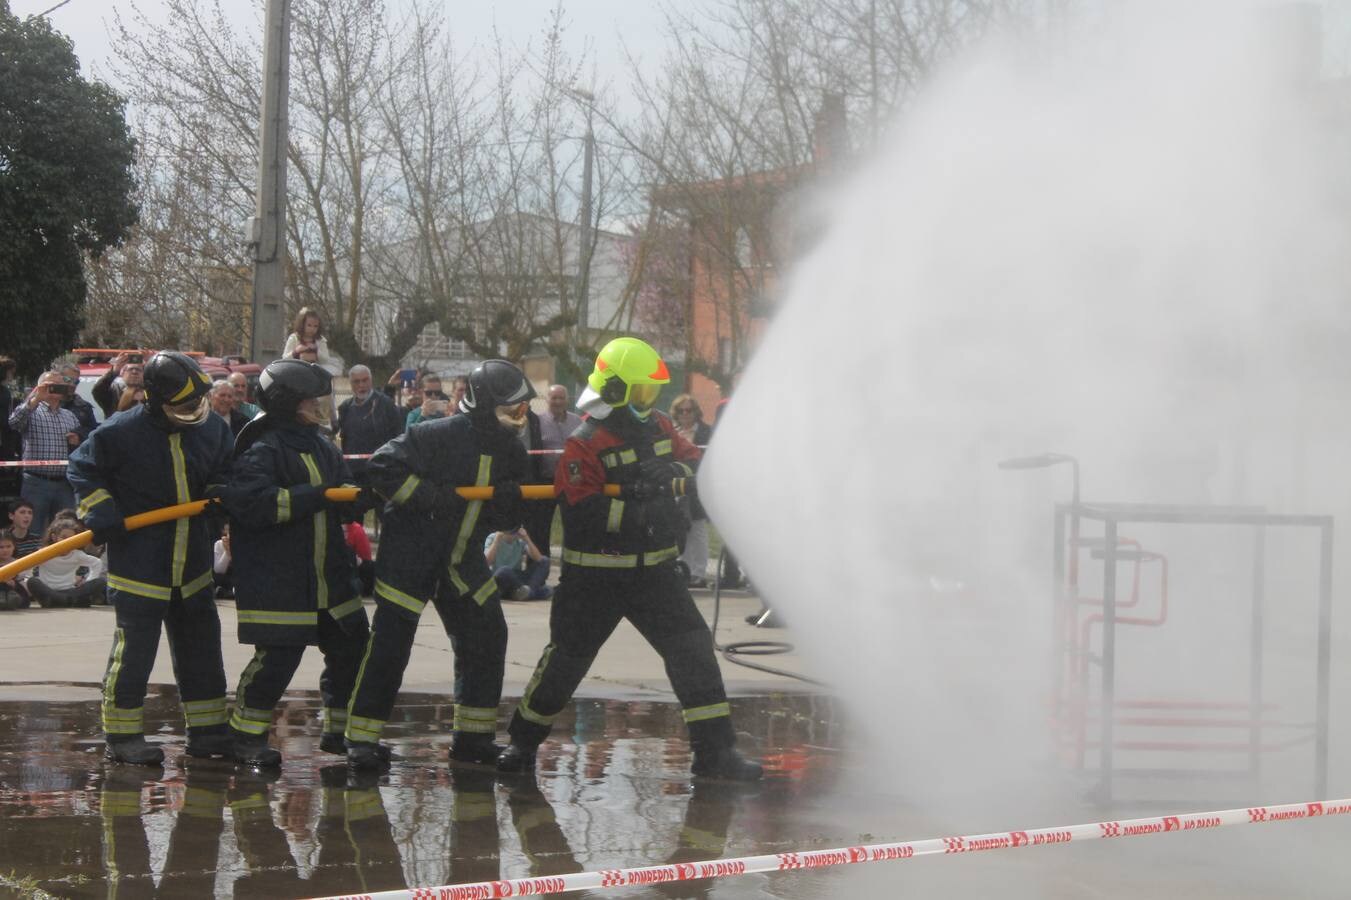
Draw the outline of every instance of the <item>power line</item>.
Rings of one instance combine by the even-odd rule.
[[[27,18],[31,19],[44,17],[68,4],[72,0],[60,0],[62,1],[42,12],[31,15]]]

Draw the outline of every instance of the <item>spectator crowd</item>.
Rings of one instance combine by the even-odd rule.
[[[0,355],[0,460],[22,460],[23,467],[0,468],[0,497],[8,497],[8,525],[0,529],[0,565],[82,530],[66,475],[65,459],[102,421],[145,401],[144,354],[119,353],[90,391],[100,413],[75,391],[81,375],[79,367],[62,361],[40,376],[29,392],[14,388],[15,360]],[[350,395],[330,411],[328,432],[343,452],[357,485],[365,485],[369,457],[380,447],[418,423],[455,415],[469,383],[462,374],[445,381],[438,373],[398,369],[379,390],[368,366],[354,365],[347,371]],[[505,599],[547,600],[557,500],[530,503],[520,531],[493,533],[484,548]],[[71,552],[0,585],[0,610],[23,608],[35,602],[43,606],[87,606],[98,602],[104,583],[99,547],[89,553]],[[560,453],[567,438],[582,424],[565,385],[551,385],[542,414],[530,410],[522,441],[531,454],[530,484],[553,484]],[[682,499],[680,505],[686,532],[680,561],[691,588],[707,585],[708,521],[697,499]],[[236,371],[213,385],[208,396],[211,411],[225,421],[235,437],[260,410],[251,400],[249,380]],[[323,335],[321,318],[305,308],[297,316],[283,356],[313,362],[332,372],[340,371]],[[712,432],[693,396],[682,393],[669,404],[669,415],[680,435],[698,446],[706,445]],[[347,529],[348,542],[360,567],[365,594],[369,595],[373,579],[369,534],[358,524]],[[216,543],[213,571],[218,599],[233,596],[228,528]]]

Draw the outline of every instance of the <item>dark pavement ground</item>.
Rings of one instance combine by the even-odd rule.
[[[970,833],[1218,807],[1121,805],[1112,815],[1081,800],[1081,786],[1067,778],[1064,792],[1012,822],[1001,815],[958,821],[912,806],[904,795],[905,777],[883,776],[858,767],[839,705],[823,695],[798,692],[736,697],[732,705],[743,749],[765,761],[769,775],[761,786],[690,782],[689,749],[676,705],[641,697],[579,699],[565,713],[541,755],[537,778],[507,778],[479,768],[447,766],[449,698],[438,694],[405,694],[387,733],[398,757],[387,775],[353,778],[337,758],[318,753],[317,695],[295,691],[284,701],[274,740],[287,756],[282,772],[270,778],[223,762],[183,759],[179,714],[172,689],[157,688],[147,703],[147,724],[168,756],[164,769],[105,765],[97,723],[99,692],[94,684],[34,683],[0,686],[0,897],[308,897],[699,860],[942,836],[968,825]],[[1330,819],[1086,844],[590,892],[595,897],[807,898],[844,896],[987,897],[1344,897],[1351,893],[1351,868],[1345,854],[1351,821]]]

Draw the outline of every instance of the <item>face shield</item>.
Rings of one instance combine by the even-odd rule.
[[[209,396],[204,394],[199,397],[175,404],[162,404],[162,410],[167,421],[177,427],[191,427],[199,425],[205,421],[210,412]]]
[[[331,406],[331,395],[325,395],[318,398],[306,398],[299,403],[296,409],[296,421],[301,424],[323,427],[328,427],[330,419],[329,414]]]
[[[506,429],[519,433],[524,429],[527,423],[527,412],[529,408],[529,401],[523,401],[517,404],[509,405],[502,405],[495,407],[495,412],[498,422]]]
[[[629,391],[629,405],[635,416],[642,421],[646,421],[661,392],[662,384],[633,384]]]

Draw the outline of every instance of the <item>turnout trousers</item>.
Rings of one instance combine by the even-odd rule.
[[[509,725],[512,743],[535,747],[547,737],[554,720],[571,698],[601,648],[621,620],[627,618],[661,657],[694,745],[731,746],[735,740],[723,681],[717,662],[711,633],[673,562],[618,572],[565,563],[554,595],[550,621],[550,642],[546,647]]]
[[[221,729],[227,721],[226,686],[222,655],[220,622],[208,579],[207,586],[184,598],[178,588],[173,589],[169,600],[152,599],[112,588],[107,592],[116,614],[116,628],[103,684],[102,719],[105,735],[111,739],[126,738],[144,734],[144,698],[159,644],[161,627],[167,636],[174,673],[189,734],[200,728]]]
[[[242,673],[236,692],[235,708],[230,717],[230,728],[249,735],[265,735],[270,729],[275,708],[291,681],[301,661],[307,645],[260,645]],[[324,658],[324,668],[320,677],[320,687],[324,733],[344,733],[347,720],[347,709],[366,641],[364,633],[347,635],[326,611],[320,611],[318,619],[318,646]]]
[[[393,707],[411,652],[419,619],[429,596],[449,637],[454,655],[455,733],[496,735],[506,653],[507,628],[496,583],[480,553],[455,566],[446,567],[444,555],[424,553],[421,557],[400,552],[397,558],[388,557],[384,547],[377,562],[375,591],[377,607],[349,707],[345,738],[350,742],[378,742]],[[389,523],[385,540],[393,550],[394,524]]]

